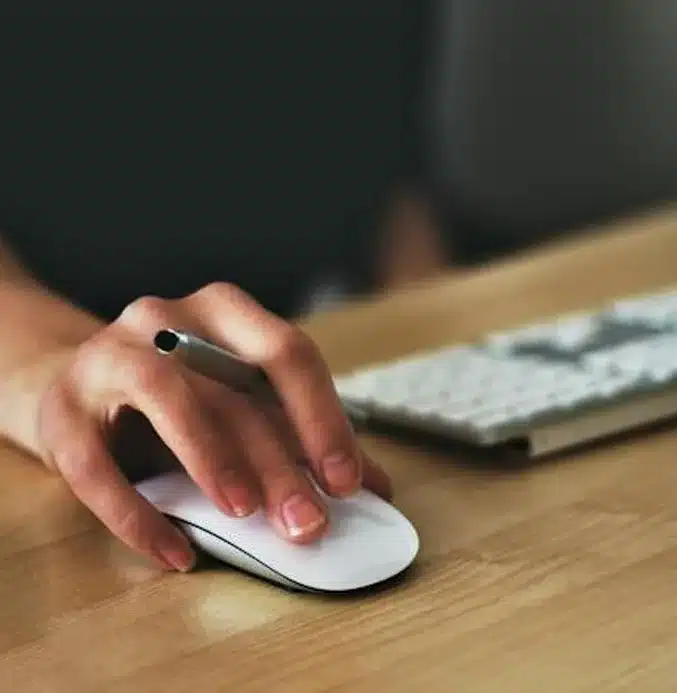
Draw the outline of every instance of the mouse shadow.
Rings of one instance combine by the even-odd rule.
[[[416,562],[394,576],[376,584],[351,590],[337,591],[327,591],[307,589],[301,586],[296,587],[279,583],[272,579],[251,573],[232,565],[224,563],[213,557],[196,547],[197,559],[192,572],[220,573],[225,575],[234,574],[242,575],[248,579],[290,594],[302,596],[307,599],[316,599],[349,602],[392,592],[405,587],[415,581],[419,568]]]

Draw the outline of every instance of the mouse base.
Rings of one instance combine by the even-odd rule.
[[[285,582],[260,575],[254,575],[249,571],[225,562],[196,546],[196,550],[198,559],[192,572],[212,572],[226,575],[232,572],[248,580],[254,579],[263,584],[294,595],[313,597],[327,597],[333,599],[348,599],[366,597],[379,594],[400,587],[414,576],[417,566],[412,564],[399,573],[383,581],[370,585],[352,589],[338,590],[321,590],[290,582]]]

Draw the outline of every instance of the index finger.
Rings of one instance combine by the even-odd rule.
[[[217,283],[208,286],[186,299],[195,306],[196,311],[217,340],[224,342],[246,360],[259,366],[266,372],[298,437],[307,458],[318,478],[328,492],[335,495],[349,495],[361,487],[362,459],[352,427],[343,409],[330,372],[314,342],[299,328],[268,311],[245,292],[233,285]]]

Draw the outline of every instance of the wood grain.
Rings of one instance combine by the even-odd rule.
[[[491,470],[457,455],[374,436],[364,438],[365,447],[388,467],[396,483],[396,504],[417,524],[423,541],[420,561],[406,580],[375,593],[340,599],[294,595],[213,564],[190,575],[165,575],[148,566],[108,536],[61,484],[33,461],[8,447],[0,449],[0,690],[26,693],[285,692],[439,692],[574,693],[612,691],[669,692],[677,680],[677,464],[677,435],[669,429],[606,445],[524,470]],[[317,340],[336,372],[417,349],[469,339],[487,330],[517,324],[561,311],[590,307],[610,298],[677,283],[677,216],[671,211],[631,220],[572,244],[550,248],[524,258],[314,318],[306,327]]]

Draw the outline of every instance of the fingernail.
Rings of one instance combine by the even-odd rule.
[[[331,491],[340,494],[345,494],[353,492],[356,488],[359,482],[359,470],[357,462],[351,457],[343,453],[339,453],[328,457],[322,462],[322,467],[326,482]]]
[[[226,506],[226,510],[231,514],[237,517],[244,517],[249,515],[254,511],[252,493],[238,472],[230,472],[225,474],[225,478],[221,480],[221,496]]]
[[[175,530],[176,540],[168,547],[164,548],[161,552],[164,561],[177,570],[181,572],[189,572],[194,566],[196,561],[196,557],[194,552],[185,536],[179,530]]]
[[[248,489],[243,487],[229,487],[226,492],[228,501],[234,515],[238,517],[245,517],[253,512],[253,506],[250,493]]]
[[[325,522],[325,518],[322,512],[313,502],[301,495],[298,494],[288,499],[282,507],[282,517],[289,533],[293,537],[297,537],[309,533],[321,526]]]

